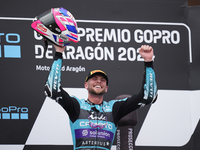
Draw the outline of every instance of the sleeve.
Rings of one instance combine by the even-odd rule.
[[[52,65],[51,70],[48,77],[47,81],[45,85],[45,95],[55,100],[58,100],[60,98],[61,94],[61,75],[62,59],[62,53],[60,53],[56,52],[55,54],[54,61]]]
[[[67,92],[62,89],[61,84],[61,76],[62,58],[62,53],[56,52],[55,54],[54,61],[52,65],[51,70],[47,79],[47,82],[46,82],[44,91],[45,95],[49,97],[59,103],[65,110],[68,114],[70,118],[70,119],[73,123],[78,117],[80,110],[80,106],[77,100],[76,99],[71,97]]]
[[[113,116],[115,121],[113,122],[117,123],[122,117],[135,110],[139,108],[149,104],[154,103],[157,98],[157,86],[155,78],[155,73],[153,67],[153,61],[151,62],[145,62],[143,78],[142,87],[139,93],[136,94],[123,100],[116,101],[114,105],[113,106]]]

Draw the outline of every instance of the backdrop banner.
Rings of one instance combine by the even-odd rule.
[[[48,1],[42,2],[38,0],[32,1],[17,1],[11,0],[7,1],[2,1],[0,7],[0,63],[0,93],[1,97],[0,110],[0,150],[73,150],[68,114],[54,101],[44,96],[44,87],[52,64],[55,51],[52,44],[49,43],[47,52],[44,54],[44,40],[31,28],[31,24],[34,17],[51,8],[62,7],[70,11],[76,19],[78,26],[79,42],[67,46],[63,54],[62,79],[62,87],[71,95],[75,95],[81,98],[87,98],[87,92],[84,88],[84,80],[90,70],[101,69],[107,73],[109,80],[109,89],[104,98],[105,101],[113,100],[116,96],[125,94],[130,95],[136,94],[140,90],[143,76],[144,64],[143,60],[138,52],[138,48],[142,45],[149,45],[153,47],[154,51],[154,66],[158,88],[158,98],[155,104],[138,109],[135,118],[131,116],[130,120],[136,120],[134,125],[119,126],[120,133],[123,137],[123,141],[129,142],[127,137],[134,136],[135,150],[200,150],[200,128],[199,122],[200,116],[200,103],[199,99],[200,95],[200,49],[199,51],[200,44],[199,40],[200,32],[199,28],[200,24],[200,6],[190,7],[187,6],[187,0],[175,0],[171,1],[161,0],[158,1],[154,0],[103,0],[99,1],[87,0],[66,0]],[[117,138],[115,140],[112,150],[117,150]],[[131,127],[133,132],[127,132]]]

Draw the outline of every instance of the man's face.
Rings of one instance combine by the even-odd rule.
[[[105,78],[103,76],[99,75],[95,75],[86,82],[85,83],[85,87],[89,92],[90,93],[94,94],[95,95],[102,95],[106,92],[107,92],[108,87],[106,82],[107,82]]]

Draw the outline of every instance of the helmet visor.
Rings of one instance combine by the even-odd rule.
[[[37,17],[43,24],[44,25],[53,32],[59,34],[62,32],[60,31],[58,26],[55,21],[54,16],[51,10],[49,10],[45,12],[38,16]]]

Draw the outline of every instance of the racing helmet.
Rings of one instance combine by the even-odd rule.
[[[57,45],[58,46],[62,47],[68,45],[71,41],[76,43],[78,42],[78,38],[77,25],[76,21],[72,14],[64,8],[60,7],[61,8],[52,8],[49,10],[37,16],[36,16],[31,25],[32,28],[36,31],[43,36],[43,38],[48,40]]]

